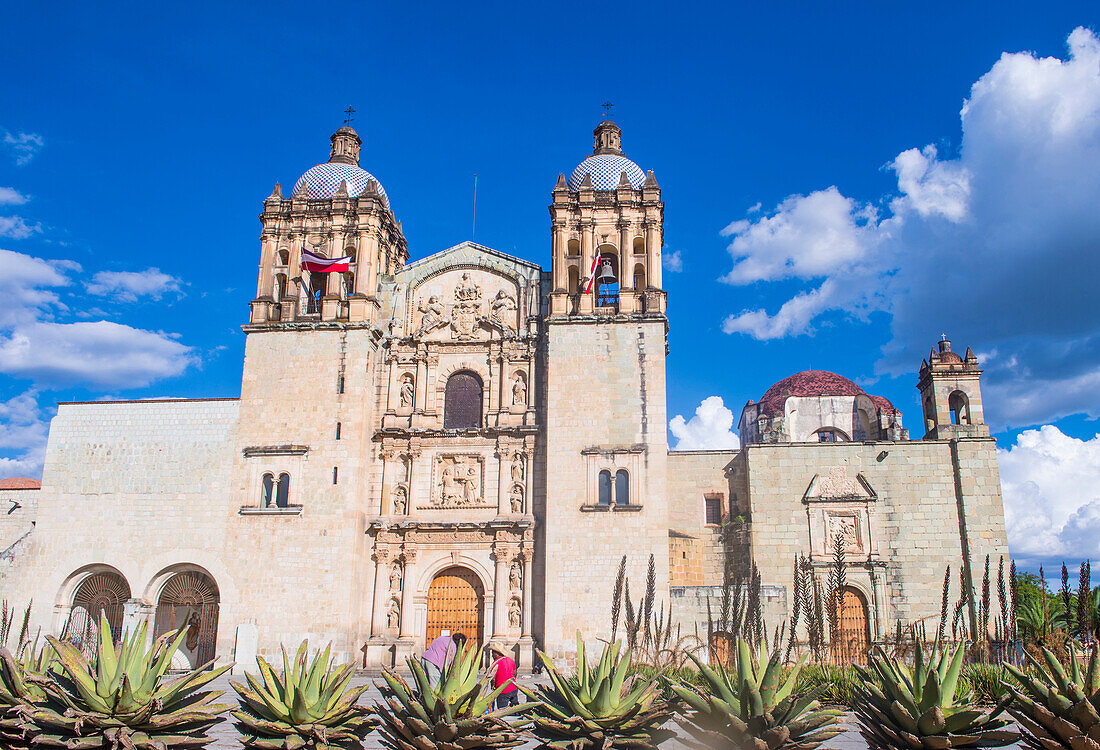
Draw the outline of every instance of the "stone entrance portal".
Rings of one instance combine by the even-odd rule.
[[[450,567],[436,575],[429,588],[427,600],[426,644],[430,644],[444,630],[463,633],[479,645],[484,643],[484,589],[477,575],[466,567]]]
[[[867,603],[862,593],[852,587],[844,587],[839,594],[839,631],[832,640],[832,653],[834,662],[839,664],[856,663],[865,664],[870,643],[868,610]]]

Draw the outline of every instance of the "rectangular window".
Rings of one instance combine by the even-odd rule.
[[[338,469],[337,467],[333,467],[333,483],[335,486],[338,482]]]
[[[336,441],[341,439],[341,422],[336,423],[335,437]]]
[[[722,501],[721,497],[715,496],[709,496],[705,498],[705,521],[706,525],[720,525],[722,513]]]
[[[344,394],[344,388],[345,380],[343,375],[338,376],[337,389],[338,394]]]

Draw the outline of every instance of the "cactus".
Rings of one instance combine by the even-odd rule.
[[[32,643],[17,656],[4,647],[0,646],[0,738],[1,746],[13,750],[22,750],[29,747],[34,734],[34,725],[25,717],[28,709],[45,701],[46,693],[40,685],[30,679],[34,677],[44,679],[49,668],[52,655],[47,645],[39,651]]]
[[[813,750],[823,742],[840,734],[841,711],[822,709],[817,699],[824,685],[799,696],[793,691],[805,657],[783,679],[782,654],[778,647],[764,664],[765,650],[754,653],[745,640],[738,640],[735,661],[728,670],[720,663],[713,669],[691,654],[705,684],[701,686],[674,685],[672,689],[688,709],[679,722],[691,738],[693,747],[732,750],[751,748],[758,750]]]
[[[263,750],[280,750],[284,748],[312,748],[319,750],[360,747],[362,739],[373,727],[368,710],[356,702],[369,685],[348,689],[355,668],[350,664],[338,666],[329,663],[330,647],[311,661],[307,660],[308,641],[303,641],[292,663],[283,648],[283,673],[280,677],[262,657],[257,659],[260,678],[245,674],[248,686],[231,683],[239,696],[240,710],[232,712],[245,747]]]
[[[1036,750],[1054,750],[1059,747],[1075,750],[1094,749],[1100,747],[1100,670],[1098,666],[1098,650],[1094,648],[1084,673],[1079,669],[1075,647],[1071,641],[1068,645],[1070,657],[1069,675],[1048,648],[1041,649],[1045,666],[1028,652],[1027,657],[1034,670],[1032,675],[1006,663],[1005,668],[1019,681],[1022,689],[1008,682],[1003,683],[1015,698],[1007,709],[1024,731],[1024,743]]]

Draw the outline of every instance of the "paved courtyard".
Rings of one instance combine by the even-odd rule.
[[[825,748],[833,750],[865,750],[867,745],[858,733],[853,716],[849,714],[846,718],[845,732],[826,744]],[[238,735],[230,722],[223,722],[215,728],[214,733],[217,739],[209,747],[213,750],[238,750],[241,746],[238,740]],[[236,695],[230,686],[228,678],[222,677],[211,684],[216,689],[227,690],[226,702],[233,702],[232,696]],[[371,750],[382,748],[377,733],[372,732],[366,739],[364,746]],[[369,705],[380,699],[380,693],[373,688],[364,694],[361,702]],[[675,739],[665,743],[661,747],[670,750],[683,750],[686,746]],[[371,680],[368,676],[357,676],[353,680],[353,685],[360,685]],[[528,676],[520,679],[521,684],[532,685],[535,680]],[[536,743],[532,741],[525,745],[525,749],[535,747]]]

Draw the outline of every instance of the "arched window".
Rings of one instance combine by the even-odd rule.
[[[568,293],[571,295],[576,295],[579,290],[579,272],[577,266],[571,265],[568,270]]]
[[[288,265],[289,261],[289,254],[288,249],[284,248],[279,250],[276,255],[276,261],[277,265],[282,266]]]
[[[617,505],[629,505],[629,478],[628,473],[625,469],[620,469],[616,472],[615,483],[615,500]]]
[[[286,472],[279,475],[275,497],[276,507],[283,508],[288,507],[288,503],[290,478]]]
[[[262,478],[261,498],[260,505],[261,508],[271,507],[274,499],[274,476],[270,473],[265,473]]]
[[[637,290],[644,290],[646,287],[645,274],[645,270],[643,265],[639,263],[635,265],[633,277],[634,287]]]
[[[598,501],[600,505],[605,505],[610,506],[612,501],[611,471],[603,470],[599,473],[598,480]]]
[[[645,243],[644,238],[640,237],[635,237],[633,241],[633,251],[635,255],[645,255]]]
[[[567,246],[567,255],[572,256],[578,256],[580,253],[580,244],[579,240],[574,239],[568,241]]]
[[[276,302],[281,302],[286,299],[287,289],[287,275],[280,273],[275,275],[275,288],[274,290]]]
[[[971,420],[968,399],[965,393],[959,391],[955,391],[950,395],[948,404],[951,415],[951,422],[956,425],[971,424]]]
[[[355,290],[355,272],[349,270],[343,274],[344,288],[344,293],[345,299],[351,297]]]
[[[344,255],[349,258],[349,263],[352,264],[356,263],[357,256],[356,249],[350,246],[345,248]]]
[[[850,440],[847,435],[841,431],[835,428],[821,428],[814,433],[817,442],[846,442]]]
[[[444,411],[444,429],[473,429],[482,427],[482,380],[477,374],[469,371],[460,371],[451,375],[446,383]]]

